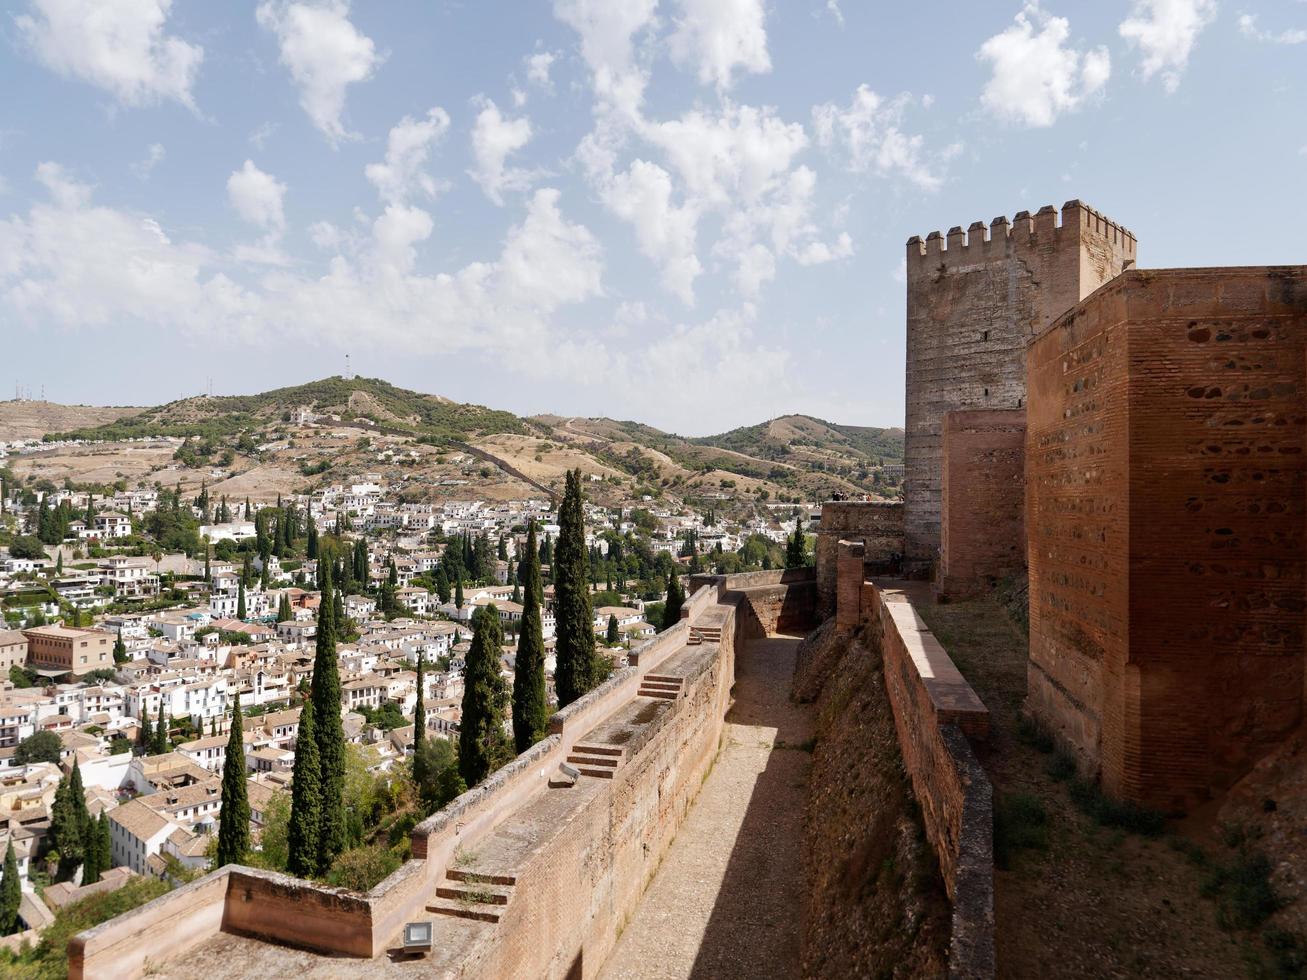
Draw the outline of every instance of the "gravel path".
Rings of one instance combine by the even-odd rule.
[[[811,721],[808,708],[788,701],[798,637],[773,637],[746,645],[736,664],[735,704],[729,713],[719,756],[637,911],[599,974],[602,980],[650,980],[654,978],[697,978],[717,980],[798,977],[802,897],[801,837],[810,762]]]

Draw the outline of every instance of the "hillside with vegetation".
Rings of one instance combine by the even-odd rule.
[[[722,509],[825,499],[835,495],[896,495],[902,455],[902,430],[845,426],[797,414],[704,438],[688,438],[633,421],[548,415],[523,418],[507,412],[407,390],[378,379],[336,377],[251,395],[188,398],[126,414],[115,410],[96,424],[45,430],[48,451],[16,458],[13,466],[26,477],[110,488],[143,480],[197,491],[201,483],[220,496],[264,498],[303,491],[369,473],[389,482],[406,482],[405,500],[476,496],[497,500],[560,492],[566,471],[580,468],[595,502],[618,505],[633,498],[667,498]]]

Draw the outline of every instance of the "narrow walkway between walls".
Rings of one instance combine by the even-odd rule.
[[[789,695],[799,636],[774,636],[747,642],[736,661],[735,703],[727,715],[720,754],[640,905],[599,974],[601,980],[650,980],[654,978],[691,978],[719,980],[798,977],[803,896],[802,838],[811,754],[812,724],[809,707],[791,703]]]

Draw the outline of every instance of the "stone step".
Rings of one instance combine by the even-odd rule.
[[[620,757],[625,755],[626,751],[625,747],[596,743],[578,743],[573,746],[572,752],[592,756],[613,756]]]
[[[515,875],[507,874],[494,874],[454,868],[446,870],[446,879],[454,881],[478,884],[486,884],[504,886],[513,886],[517,883]]]
[[[665,700],[677,700],[680,696],[679,692],[673,692],[661,690],[641,688],[638,692],[639,696]]]
[[[695,633],[691,633],[686,640],[686,646],[697,645],[702,645],[703,641],[699,635]]]
[[[610,755],[569,755],[566,760],[574,766],[607,766],[612,770],[616,770],[623,760],[615,758]]]
[[[498,923],[500,919],[500,913],[485,906],[470,907],[458,902],[450,900],[442,900],[425,906],[428,912],[459,918],[490,923]]]
[[[607,768],[594,768],[578,766],[579,771],[584,775],[606,779],[612,779],[614,775],[614,770]]]
[[[645,675],[641,682],[668,684],[674,684],[679,686],[685,681],[683,677],[671,675],[664,675],[651,673]]]
[[[510,887],[487,884],[474,884],[468,883],[455,886],[438,886],[436,890],[437,897],[457,901],[462,904],[507,906],[511,893]]]
[[[680,685],[672,685],[663,683],[648,682],[641,684],[641,689],[654,690],[662,691],[673,694],[678,694],[681,690]]]

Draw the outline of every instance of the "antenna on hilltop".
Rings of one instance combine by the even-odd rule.
[[[350,364],[350,355],[346,352],[345,359],[346,364],[345,367],[345,380],[351,380],[352,378]]]

